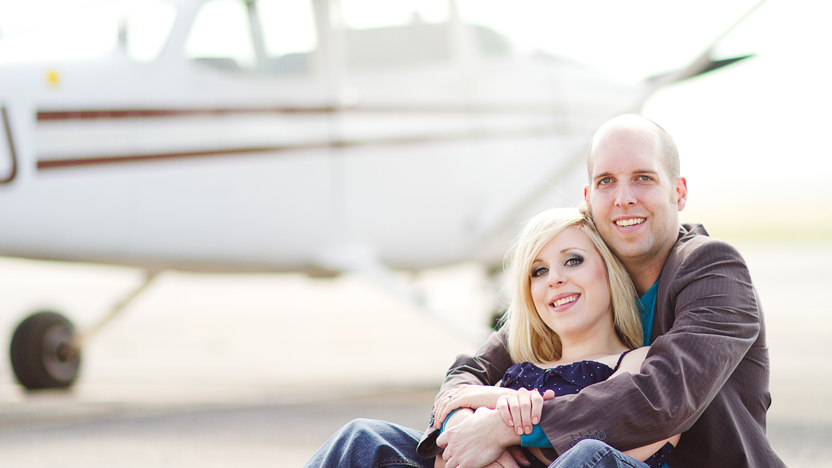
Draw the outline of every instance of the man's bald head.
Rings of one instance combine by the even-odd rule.
[[[640,128],[649,130],[657,136],[660,146],[663,165],[671,180],[674,180],[680,176],[680,163],[678,151],[674,140],[662,127],[649,119],[637,114],[623,114],[608,121],[601,126],[595,134],[591,142],[587,151],[587,163],[588,177],[590,181],[592,180],[594,152],[594,148],[600,140],[616,130],[624,128]]]

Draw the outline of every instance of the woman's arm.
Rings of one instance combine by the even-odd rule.
[[[550,390],[541,395],[537,390],[530,391],[524,388],[517,390],[499,387],[476,385],[466,385],[450,390],[441,397],[435,408],[435,420],[434,425],[437,429],[441,428],[446,418],[455,410],[461,408],[476,409],[482,407],[496,410],[500,401],[508,402],[503,406],[508,410],[501,410],[501,414],[507,425],[512,426],[518,435],[530,434],[533,426],[539,422],[544,401],[552,398],[556,395]]]

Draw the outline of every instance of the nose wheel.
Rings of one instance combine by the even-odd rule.
[[[11,342],[10,351],[11,363],[16,377],[23,386],[30,390],[53,388],[65,388],[71,386],[78,375],[81,360],[80,351],[75,344],[75,331],[71,322],[61,315],[53,312],[37,312],[24,320],[16,329]]]

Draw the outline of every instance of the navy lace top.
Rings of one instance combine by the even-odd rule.
[[[554,391],[557,396],[579,393],[585,387],[608,379],[619,367],[624,357],[630,350],[620,356],[615,368],[611,368],[607,365],[596,361],[581,361],[552,368],[541,368],[530,362],[524,362],[516,364],[509,368],[504,375],[501,386],[514,389],[525,388],[530,390],[537,389],[541,394],[550,389]],[[674,447],[668,442],[644,462],[652,468],[662,468]]]

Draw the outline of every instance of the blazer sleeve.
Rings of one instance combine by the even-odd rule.
[[[541,426],[557,452],[562,453],[583,438],[598,438],[621,450],[627,450],[663,439],[684,431],[691,427],[727,381],[754,342],[760,330],[760,313],[748,270],[742,257],[729,244],[704,236],[695,236],[693,240],[676,246],[661,274],[657,313],[658,332],[667,331],[654,341],[638,375],[626,374],[588,387],[579,393],[545,402]],[[669,285],[662,295],[663,283]]]
[[[491,334],[485,344],[480,347],[473,356],[465,355],[459,355],[447,373],[444,381],[435,399],[434,405],[446,391],[461,385],[494,385],[499,382],[506,371],[513,364],[506,346],[506,333],[505,328]],[[429,457],[437,455],[441,450],[435,442],[440,432],[433,426],[435,416],[432,409],[429,425],[418,445],[417,452],[420,456]]]

